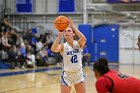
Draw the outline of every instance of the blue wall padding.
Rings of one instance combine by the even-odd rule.
[[[95,42],[94,43],[94,47],[96,47],[96,51],[94,56],[96,57],[95,60],[95,62],[98,58],[102,57],[106,57],[110,62],[118,62],[119,60],[119,25],[99,25],[101,26],[97,26],[93,28],[93,34]]]
[[[28,12],[26,13],[32,12],[33,9],[31,8],[33,7],[32,0],[16,0],[16,12],[22,12],[20,13],[24,12]]]
[[[58,12],[75,12],[75,0],[58,0],[59,4],[58,6],[59,8]]]
[[[78,27],[78,28],[85,36],[87,40],[86,42],[87,48],[88,48],[91,55],[93,56],[94,54],[93,48],[94,49],[92,37],[92,32],[93,30],[91,25],[87,24],[80,24]],[[91,57],[91,61],[94,61],[94,57]]]

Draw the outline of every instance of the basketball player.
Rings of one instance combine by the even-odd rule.
[[[61,93],[70,93],[72,85],[74,85],[75,88],[77,93],[86,93],[85,85],[84,81],[85,83],[85,78],[82,68],[82,51],[84,46],[86,42],[86,39],[84,35],[77,29],[71,19],[67,20],[69,21],[69,27],[66,28],[63,32],[59,32],[57,37],[52,46],[51,49],[54,52],[60,52],[63,58],[63,68],[61,78]],[[66,41],[67,42],[59,44],[60,42],[60,40],[62,36],[63,35]],[[76,34],[79,38],[79,39],[77,42],[74,38],[74,37]]]
[[[138,40],[137,44],[138,46],[140,51],[140,35],[139,33]]]
[[[140,93],[140,80],[137,79],[133,77],[120,73],[117,72],[117,71],[109,69],[108,64],[108,62],[106,58],[101,58],[96,62],[94,63],[93,68],[96,79],[97,79],[96,84],[96,89],[98,93]]]

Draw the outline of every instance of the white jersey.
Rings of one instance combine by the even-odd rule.
[[[62,54],[63,58],[63,67],[64,65],[63,69],[64,71],[73,72],[78,72],[76,71],[81,70],[82,66],[82,55],[83,49],[81,49],[78,42],[76,41],[73,42],[73,47],[72,47],[67,43],[68,42],[64,43],[64,49]]]

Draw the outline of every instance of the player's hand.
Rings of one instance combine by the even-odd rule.
[[[73,28],[74,24],[71,18],[69,16],[68,21],[71,28],[72,26]]]
[[[64,32],[65,31],[61,32],[59,30],[58,35],[61,36],[62,36]]]

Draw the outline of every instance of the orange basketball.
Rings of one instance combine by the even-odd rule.
[[[54,23],[55,27],[59,30],[57,31],[63,32],[68,26],[69,25],[68,18],[64,16],[58,16],[54,21]]]

